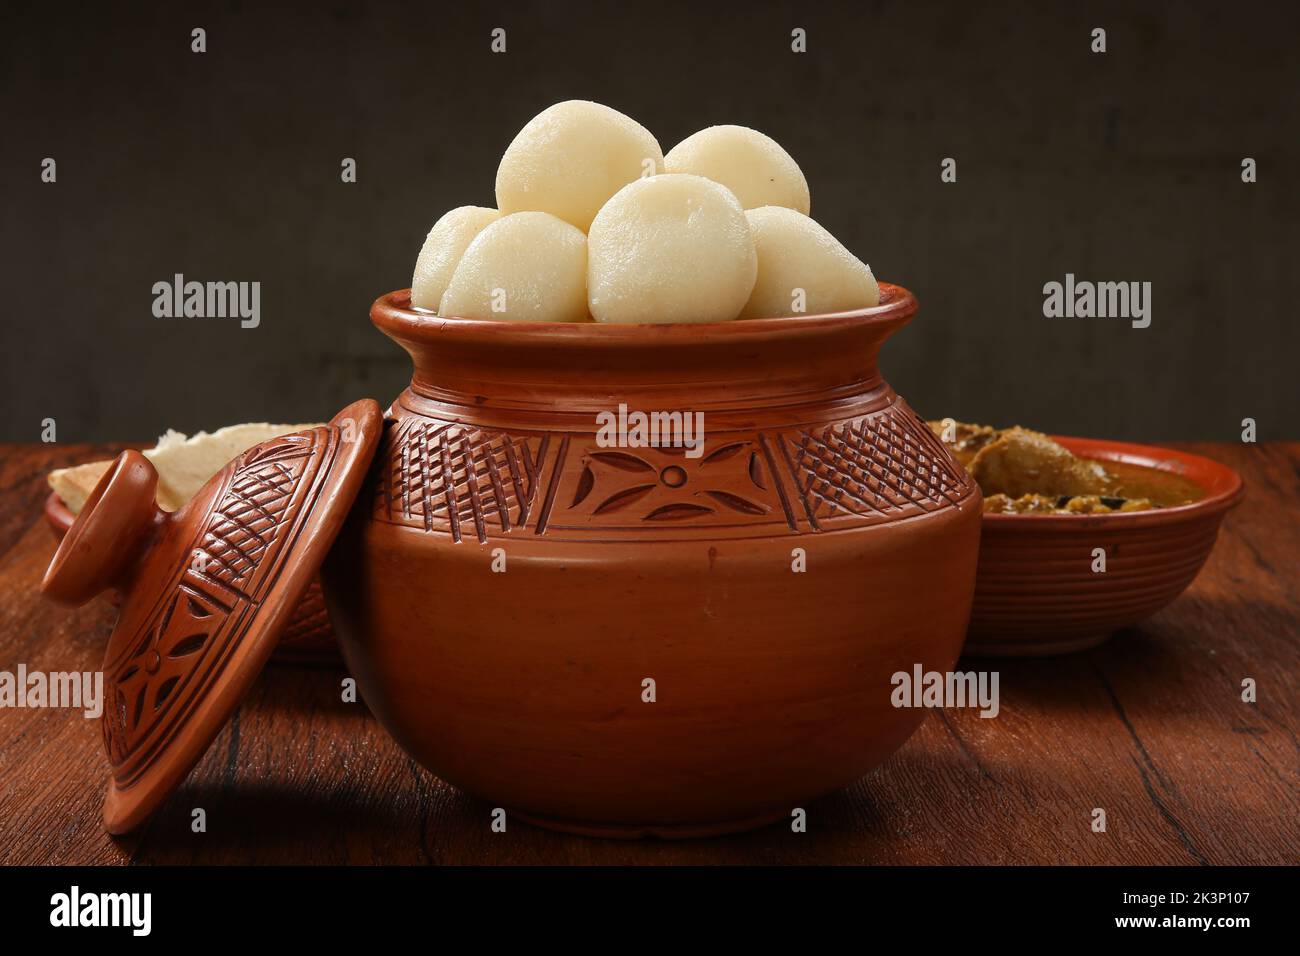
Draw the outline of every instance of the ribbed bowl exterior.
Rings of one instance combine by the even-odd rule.
[[[1078,455],[1161,468],[1191,478],[1207,490],[1205,497],[1192,505],[1149,512],[1108,515],[985,515],[972,616],[964,653],[969,656],[1043,656],[1080,650],[1099,644],[1116,631],[1148,618],[1172,602],[1192,583],[1213,549],[1223,517],[1241,496],[1241,481],[1231,469],[1200,457],[1153,447],[1081,439],[1059,438]],[[1097,548],[1105,554],[1104,570],[1099,570]]]

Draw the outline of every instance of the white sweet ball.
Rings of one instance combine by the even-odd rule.
[[[587,263],[587,239],[580,230],[547,212],[523,212],[507,215],[486,227],[469,245],[456,268],[438,307],[440,316],[532,322],[588,322],[586,287]]]
[[[870,268],[854,256],[826,230],[813,220],[788,208],[768,206],[746,212],[758,255],[758,275],[751,294],[741,313],[740,318],[769,318],[804,314],[813,315],[870,307],[879,304],[879,288]]]
[[[496,176],[497,205],[503,214],[533,210],[551,213],[586,232],[599,209],[623,186],[646,175],[652,176],[663,171],[663,155],[657,140],[648,130],[618,111],[594,102],[575,100],[552,105],[528,122],[512,141],[502,157]]]
[[[665,172],[699,175],[724,185],[732,191],[746,210],[770,205],[787,207],[807,215],[810,211],[810,193],[806,180],[798,164],[778,143],[761,132],[742,126],[723,125],[706,128],[684,139],[664,157]]]
[[[444,292],[454,271],[467,247],[482,230],[499,218],[500,214],[496,209],[473,206],[463,206],[451,210],[442,216],[429,232],[418,256],[412,281],[411,305],[419,308],[437,310]]]
[[[736,317],[750,295],[756,277],[756,253],[745,214],[736,198],[725,188],[712,181],[693,175],[663,175],[632,182],[614,195],[595,217],[589,232],[588,293],[590,312],[598,323],[675,323],[728,321]]]

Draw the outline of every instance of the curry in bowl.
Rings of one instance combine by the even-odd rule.
[[[1023,657],[1071,653],[1089,648],[1159,612],[1191,584],[1213,548],[1223,516],[1242,496],[1242,481],[1229,467],[1181,450],[1096,439],[1049,436],[1021,428],[1001,430],[947,420],[930,426],[984,491],[984,508],[975,594],[964,653],[969,656]]]
[[[1077,456],[1047,435],[1020,427],[999,429],[948,420],[929,422],[929,426],[980,485],[984,498],[983,512],[1003,514],[1098,514],[1155,510],[1189,504],[1205,496],[1203,488],[1188,479],[1171,472],[1126,462],[1100,461]]]

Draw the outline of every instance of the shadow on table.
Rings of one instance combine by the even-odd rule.
[[[889,778],[864,777],[851,787],[806,803],[807,830],[797,833],[784,821],[747,833],[692,841],[596,839],[555,832],[508,818],[505,834],[491,831],[492,804],[456,790],[414,766],[411,787],[370,791],[363,783],[329,789],[245,783],[232,787],[186,784],[139,834],[123,842],[136,864],[435,864],[590,865],[846,863],[899,862],[883,849],[888,841],[888,811],[876,801],[890,789]],[[208,833],[191,832],[192,810],[202,806],[207,813]]]
[[[1099,684],[1120,699],[1140,692],[1146,712],[1194,713],[1212,685],[1240,688],[1241,678],[1271,671],[1294,657],[1294,635],[1300,633],[1300,612],[1283,604],[1187,594],[1165,611],[1133,627],[1116,632],[1104,645],[1076,654],[1042,658],[963,657],[958,667],[965,670],[998,670],[1002,697],[1026,696],[1049,708],[1068,708],[1089,705],[1090,696],[1080,691]]]

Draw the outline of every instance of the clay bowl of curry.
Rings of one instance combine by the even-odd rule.
[[[950,423],[945,442],[981,485],[985,501],[975,595],[964,655],[1002,657],[1050,656],[1087,650],[1164,609],[1192,583],[1212,551],[1222,522],[1244,493],[1238,473],[1210,459],[1170,449],[1105,440],[1043,435],[1023,429],[997,430],[957,424],[955,437]]]

